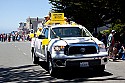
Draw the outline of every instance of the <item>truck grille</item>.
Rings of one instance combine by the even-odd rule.
[[[64,53],[67,55],[81,54],[92,54],[97,53],[96,47],[94,46],[70,46],[72,47],[67,46],[65,49]]]

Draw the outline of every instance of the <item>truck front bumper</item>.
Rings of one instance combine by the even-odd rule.
[[[67,56],[63,55],[59,54],[61,55],[55,55],[57,56],[52,58],[52,62],[54,67],[89,67],[101,65],[106,65],[108,61],[108,56],[107,52],[103,52],[103,53],[96,54],[82,55],[77,55]]]

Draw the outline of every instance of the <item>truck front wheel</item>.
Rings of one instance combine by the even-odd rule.
[[[53,66],[51,56],[49,52],[47,56],[47,60],[48,68],[47,69],[49,73],[51,76],[55,74],[55,68]]]
[[[105,69],[105,65],[101,65],[99,66],[95,66],[94,69],[97,73],[101,73],[100,74],[104,72]]]

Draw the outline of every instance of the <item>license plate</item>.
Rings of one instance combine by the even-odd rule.
[[[87,62],[80,62],[80,67],[88,67],[89,65],[89,63]]]

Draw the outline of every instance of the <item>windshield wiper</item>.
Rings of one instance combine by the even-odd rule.
[[[60,39],[61,41],[61,37],[56,34],[54,30],[53,32],[52,28],[51,30],[55,37]]]

